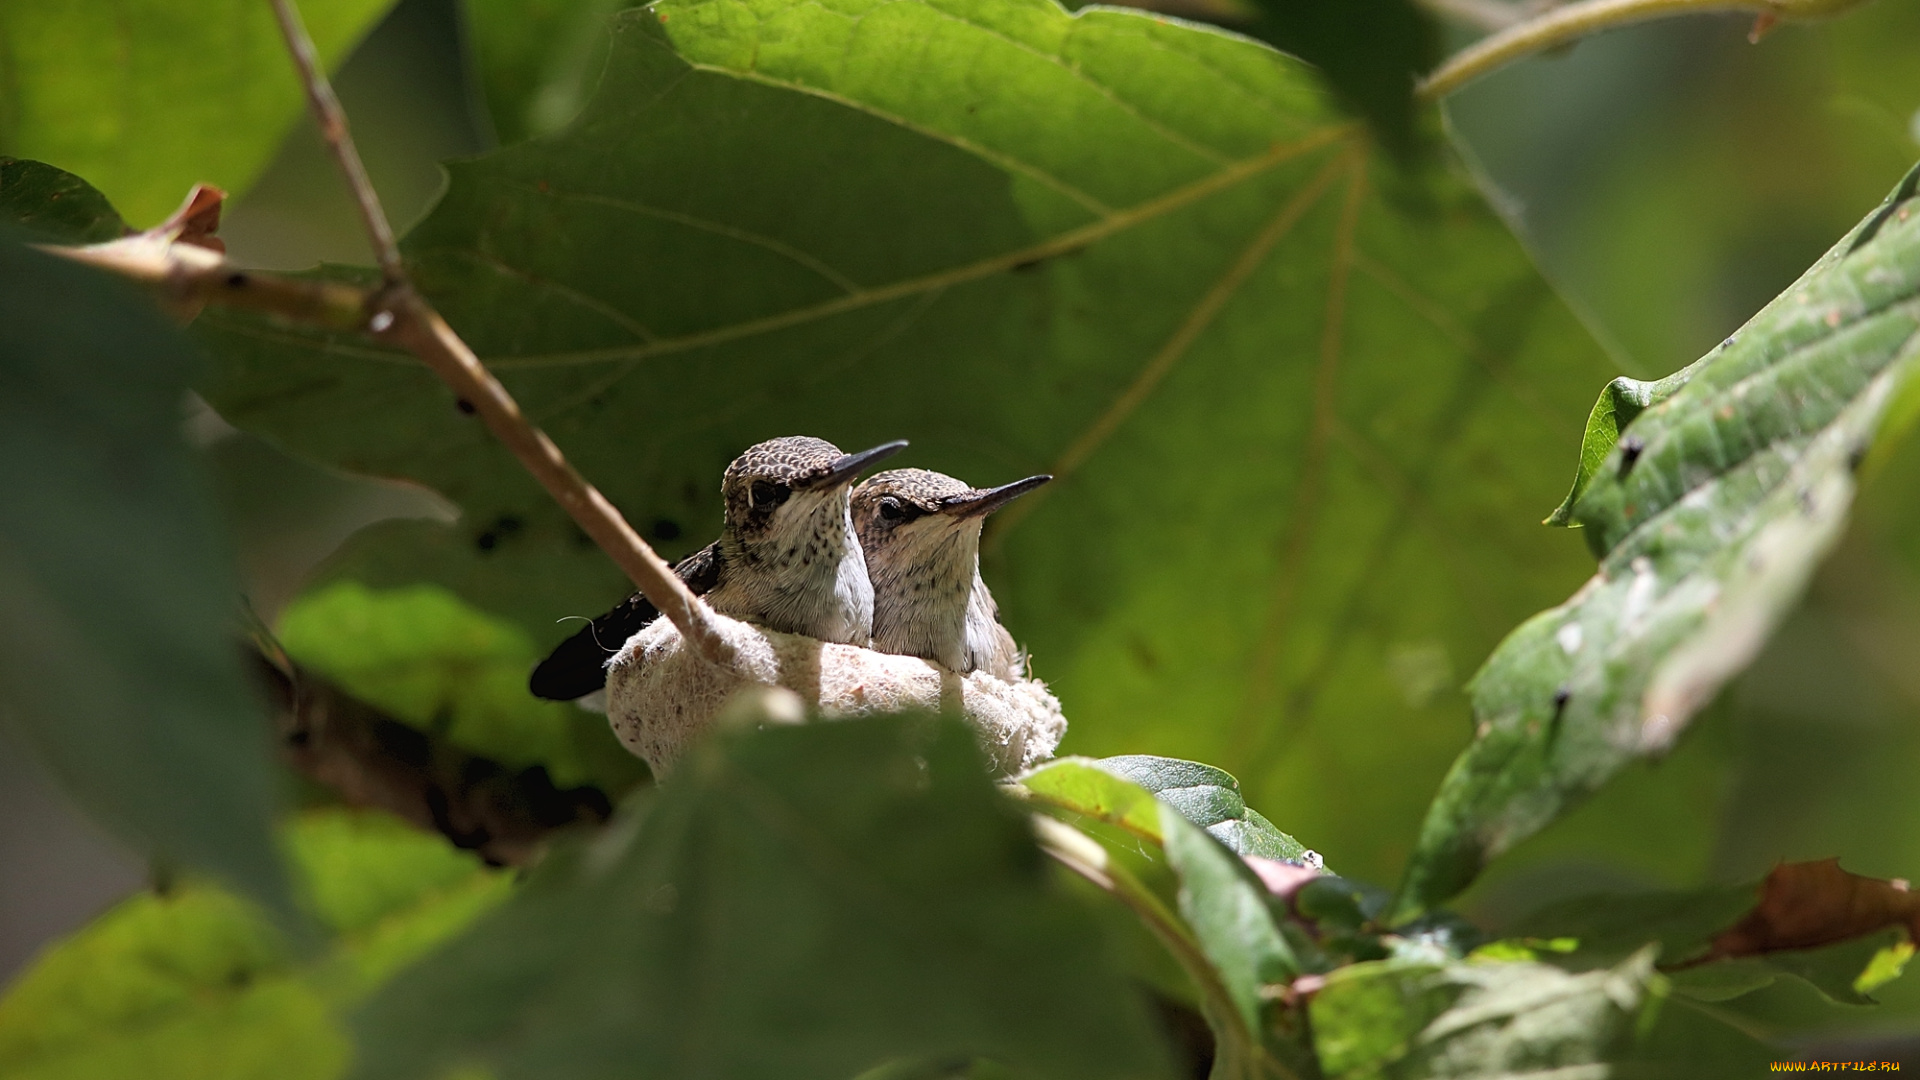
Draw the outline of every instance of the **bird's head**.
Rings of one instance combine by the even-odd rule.
[[[905,448],[906,441],[890,442],[856,454],[845,454],[825,440],[800,435],[768,440],[749,448],[731,463],[723,477],[726,531],[747,554],[760,550],[800,550],[815,535],[838,535],[844,532],[848,489],[865,468]]]
[[[1052,476],[1038,475],[991,489],[976,489],[951,476],[922,469],[902,469],[876,473],[852,492],[851,513],[871,573],[877,578],[903,575],[915,569],[938,574],[944,566],[959,571],[964,563],[969,586],[980,533],[986,517],[1006,504],[1048,482]]]

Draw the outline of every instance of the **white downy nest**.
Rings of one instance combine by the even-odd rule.
[[[647,762],[657,777],[664,777],[675,761],[742,689],[756,684],[782,687],[796,694],[809,712],[832,718],[918,709],[958,713],[972,725],[994,769],[1009,775],[1051,757],[1067,727],[1059,703],[1040,680],[1007,681],[979,672],[963,676],[930,661],[763,629],[713,612],[714,627],[731,645],[736,659],[732,668],[713,664],[686,646],[678,629],[664,617],[632,637],[608,664],[607,709],[612,728],[623,745]]]

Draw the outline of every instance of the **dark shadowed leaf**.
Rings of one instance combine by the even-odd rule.
[[[1471,880],[1484,861],[1539,829],[1635,759],[1664,754],[1696,712],[1756,655],[1841,531],[1855,490],[1854,471],[1873,447],[1884,417],[1909,386],[1920,348],[1920,217],[1914,214],[1918,169],[1872,215],[1736,335],[1665,386],[1634,389],[1647,402],[1595,468],[1591,464],[1618,416],[1618,387],[1607,390],[1616,407],[1596,409],[1567,519],[1581,526],[1601,561],[1599,573],[1566,603],[1526,622],[1504,642],[1473,681],[1477,740],[1456,762],[1431,810],[1406,878],[1399,911],[1404,915],[1451,896]]]
[[[128,231],[125,223],[104,196],[84,180],[41,162],[0,157],[0,220],[21,227],[36,241],[69,244],[100,243],[117,239]]]
[[[0,716],[16,726],[72,795],[108,828],[162,864],[199,869],[284,909],[287,898],[269,830],[277,794],[266,720],[241,673],[237,632],[240,597],[203,481],[180,433],[193,351],[144,298],[123,284],[0,239]]]
[[[1063,12],[1043,0],[865,3],[711,0],[619,15],[607,75],[588,109],[566,130],[452,168],[448,195],[406,241],[417,280],[575,462],[670,557],[707,543],[719,525],[719,473],[746,444],[799,431],[858,447],[906,436],[912,461],[985,484],[1048,470],[1060,479],[997,517],[985,566],[1008,623],[1067,706],[1078,750],[1148,751],[1218,762],[1239,776],[1255,806],[1339,855],[1345,871],[1386,876],[1460,739],[1456,673],[1585,570],[1574,546],[1537,528],[1538,507],[1557,498],[1591,389],[1615,374],[1464,181],[1436,165],[1413,180],[1387,166],[1304,66],[1255,43],[1126,11]],[[626,593],[619,574],[432,378],[408,357],[212,312],[197,327],[221,359],[206,389],[228,419],[325,463],[422,481],[463,506],[459,526],[379,525],[352,546],[341,571],[381,585],[434,580],[553,643],[570,632],[556,618],[597,614]]]
[[[6,77],[0,80],[0,153],[41,160],[85,177],[142,228],[161,218],[198,182],[234,191],[244,190],[267,162],[302,109],[302,94],[269,4],[231,5],[204,0],[137,0],[109,5],[28,2],[0,5],[0,41],[6,42]],[[307,0],[299,6],[322,57],[335,63],[387,7],[390,0]]]
[[[1780,865],[1758,886],[1714,887],[1689,891],[1616,895],[1598,894],[1551,905],[1516,922],[1507,932],[1527,939],[1558,939],[1570,944],[1562,962],[1578,967],[1611,964],[1651,942],[1679,992],[1702,1001],[1723,1001],[1765,987],[1784,974],[1803,979],[1836,1003],[1867,1004],[1873,988],[1899,976],[1912,951],[1913,895],[1898,883],[1857,876],[1840,870],[1835,859],[1817,862]]]
[[[1253,21],[1235,27],[1262,38],[1320,68],[1337,93],[1372,124],[1383,142],[1398,153],[1411,152],[1418,136],[1413,88],[1418,77],[1431,69],[1440,58],[1440,31],[1426,10],[1412,0],[1244,0],[1260,14]]]
[[[458,1062],[482,1062],[499,1078],[772,1076],[839,1079],[899,1058],[980,1056],[1054,1077],[1165,1077],[1164,1054],[1138,1001],[1105,966],[1090,927],[1065,896],[1054,895],[1027,822],[988,782],[970,733],[956,725],[883,718],[726,736],[697,750],[666,787],[591,844],[551,856],[520,895],[466,939],[390,984],[363,1013],[364,1077],[412,1077]]]

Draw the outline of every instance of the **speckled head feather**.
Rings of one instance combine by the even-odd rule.
[[[765,441],[747,449],[728,466],[722,481],[725,521],[729,530],[746,536],[766,532],[776,511],[795,492],[828,491],[851,484],[862,469],[906,446],[905,442],[890,443],[850,456],[828,441],[806,436],[788,436]]]
[[[978,572],[978,544],[985,516],[1051,479],[1041,475],[992,489],[979,489],[944,474],[918,468],[879,472],[853,490],[851,511],[874,592],[873,640],[875,649],[931,659],[963,674],[981,669],[1002,678],[1022,677],[1025,660],[998,621],[997,606]]]
[[[855,488],[852,497],[852,511],[855,527],[865,548],[874,549],[900,524],[940,510],[948,498],[970,494],[976,490],[954,477],[924,469],[908,468],[877,473]]]
[[[824,440],[798,436],[769,440],[750,448],[731,464],[724,475],[725,525],[715,553],[722,570],[708,600],[717,611],[781,631],[864,647],[870,637],[872,598],[862,551],[848,516],[849,488],[864,468],[904,448],[905,442],[888,443],[850,456]]]

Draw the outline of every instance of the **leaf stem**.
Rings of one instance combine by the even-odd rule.
[[[1415,93],[1427,100],[1440,98],[1508,63],[1537,52],[1561,46],[1598,31],[1677,14],[1747,11],[1759,14],[1756,35],[1774,19],[1800,16],[1800,9],[1816,6],[1805,2],[1774,3],[1767,0],[1582,0],[1553,10],[1490,35],[1452,56],[1420,83]]]

